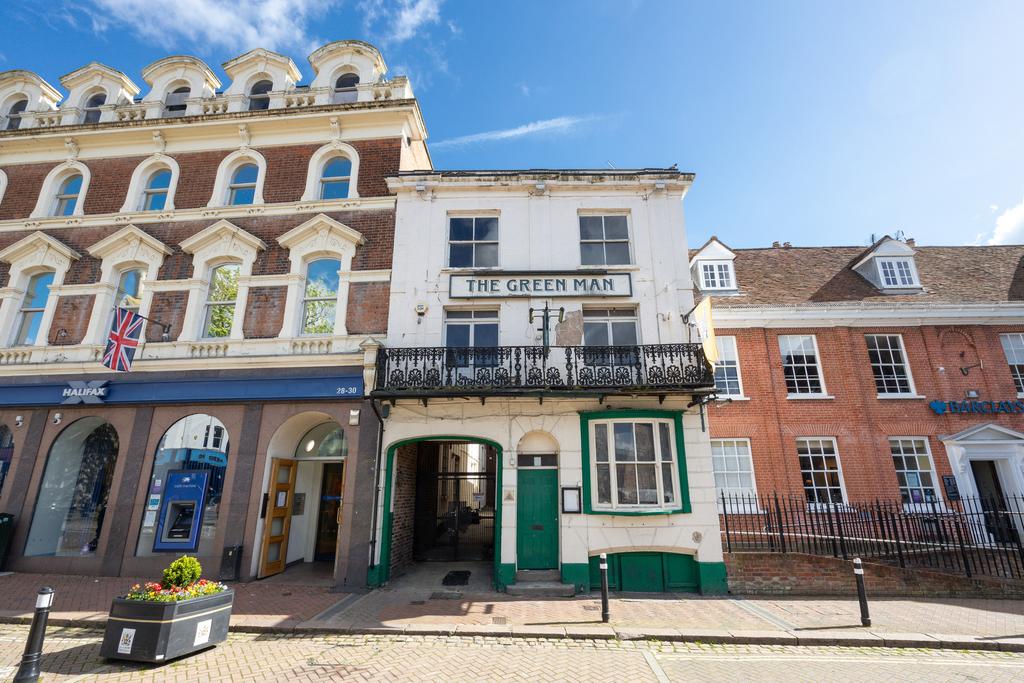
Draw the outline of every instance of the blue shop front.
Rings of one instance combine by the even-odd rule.
[[[337,586],[365,584],[372,505],[357,506],[357,491],[372,491],[379,422],[364,394],[362,367],[346,367],[118,375],[10,377],[0,379],[0,511],[15,516],[14,532],[3,570],[119,576],[155,576],[174,556],[198,556],[207,575],[241,581],[273,575],[298,566],[332,579]]]

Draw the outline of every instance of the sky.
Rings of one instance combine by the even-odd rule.
[[[258,45],[291,55],[308,82],[313,75],[305,56],[322,43],[359,38],[380,47],[392,75],[409,75],[427,124],[435,168],[618,168],[671,166],[697,174],[685,201],[688,241],[695,247],[714,234],[732,247],[767,246],[777,240],[799,245],[868,244],[871,238],[900,231],[921,245],[1024,243],[1024,1],[763,0],[690,2],[683,0],[110,0],[20,0],[0,7],[0,69],[29,69],[59,88],[59,77],[95,59],[123,71],[144,88],[140,70],[166,54],[184,53],[201,57],[227,82],[219,64]]]

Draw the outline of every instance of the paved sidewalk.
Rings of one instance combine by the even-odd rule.
[[[289,583],[286,575],[271,580],[235,585],[236,600],[231,623],[234,631],[375,634],[435,635],[690,641],[753,644],[915,647],[1024,651],[1024,601],[981,599],[871,599],[872,627],[861,627],[857,600],[820,598],[706,597],[685,595],[621,594],[612,597],[610,624],[601,623],[599,594],[567,598],[522,599],[491,591],[476,576],[466,587],[444,587],[434,568],[395,580],[389,587],[363,594],[329,593],[327,586]],[[111,600],[135,580],[121,578],[15,574],[0,577],[0,621],[25,621],[31,616],[35,592],[41,585],[51,585],[57,590],[51,621],[56,625],[102,625]]]

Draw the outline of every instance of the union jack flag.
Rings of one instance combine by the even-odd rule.
[[[104,354],[102,364],[112,370],[123,372],[129,372],[138,346],[144,318],[130,310],[118,307],[116,311],[108,337]]]

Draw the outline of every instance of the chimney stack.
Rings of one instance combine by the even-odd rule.
[[[772,247],[775,248],[780,248],[780,246],[781,246],[779,241],[773,241],[772,243]]]

